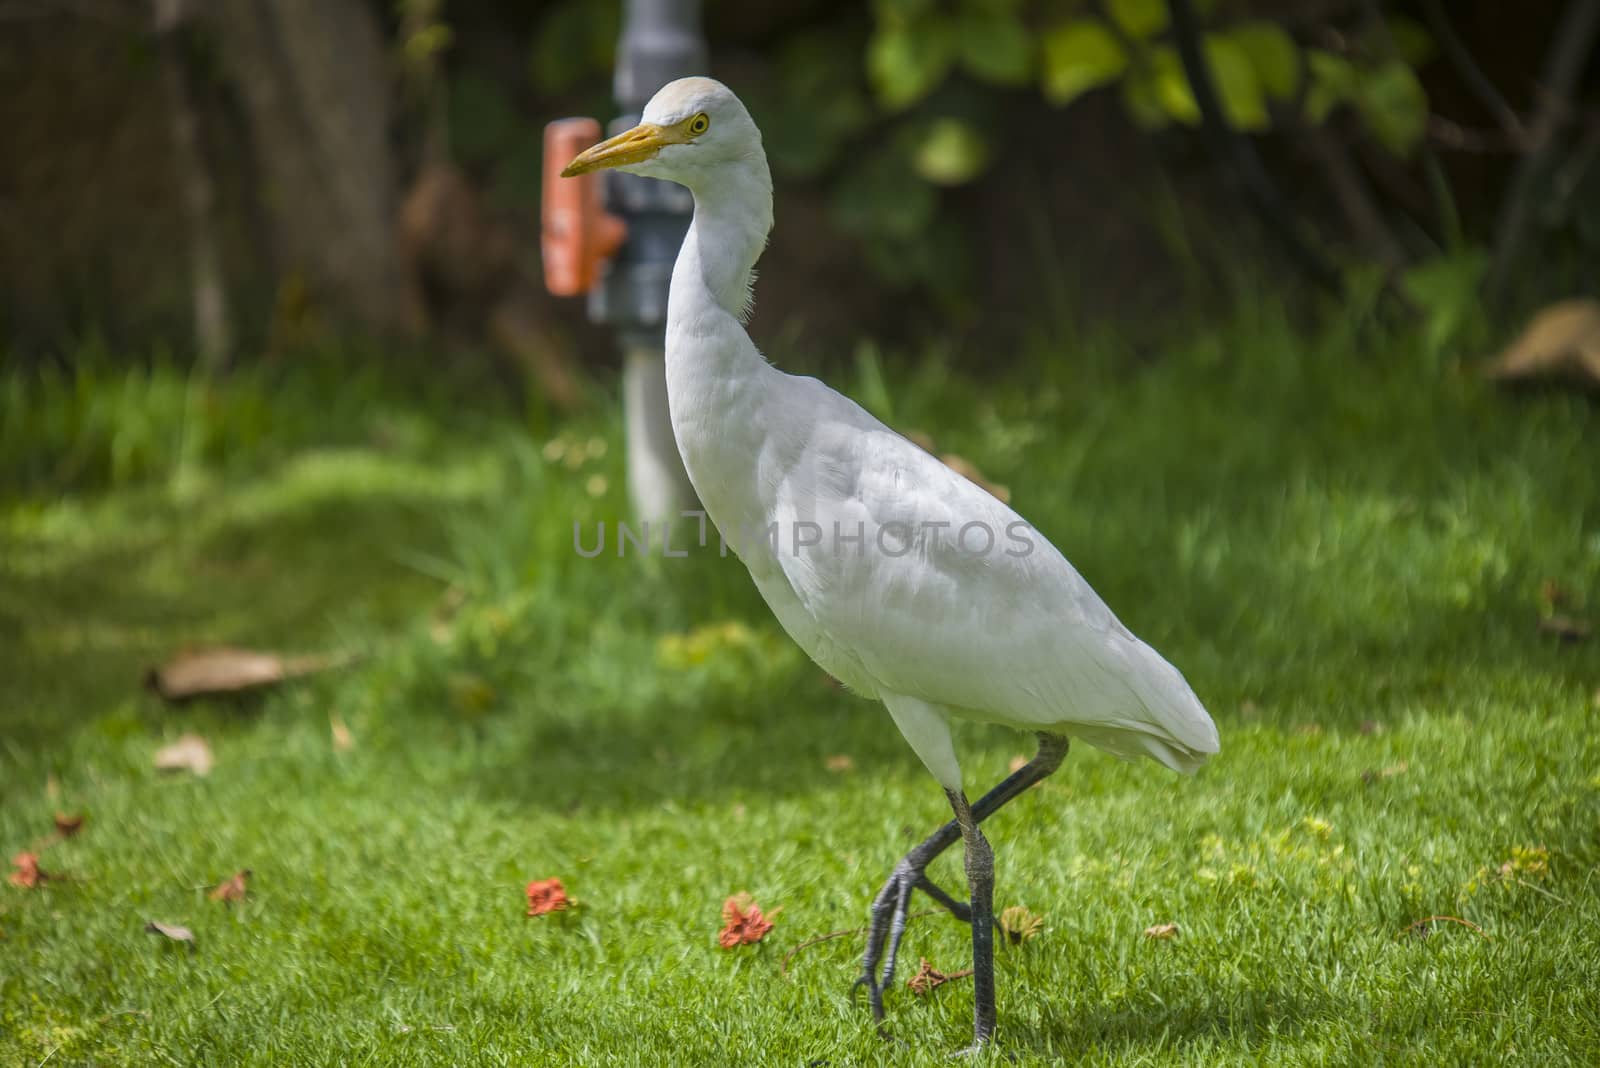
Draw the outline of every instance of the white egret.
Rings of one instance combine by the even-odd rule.
[[[666,368],[672,427],[688,473],[707,513],[736,549],[780,623],[818,664],[857,693],[880,700],[924,764],[944,788],[956,817],[901,860],[873,902],[862,977],[880,1022],[913,890],[921,889],[971,927],[975,981],[974,1046],[987,1042],[994,1028],[992,852],[978,824],[1059,766],[1072,736],[1124,757],[1149,756],[1174,769],[1191,771],[1219,749],[1216,727],[1180,673],[1124,627],[1058,550],[1004,504],[814,378],[787,375],[768,364],[742,328],[751,306],[752,272],[772,225],[772,185],[759,131],[736,95],[714,79],[688,78],[669,83],[650,100],[638,126],[580,153],[563,172],[567,177],[609,167],[684,184],[694,195],[695,213],[672,275],[666,335]],[[949,733],[952,718],[1005,724],[1037,733],[1040,747],[1032,761],[970,804]],[[958,902],[926,878],[926,865],[959,838],[963,843],[970,902]]]

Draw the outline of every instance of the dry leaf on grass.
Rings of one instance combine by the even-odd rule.
[[[999,917],[999,924],[1011,944],[1016,945],[1037,937],[1043,930],[1044,919],[1022,906],[1012,906],[1003,910]]]
[[[546,914],[551,912],[567,910],[572,905],[559,878],[529,881],[525,890],[528,904],[526,915],[532,917]]]
[[[49,880],[50,875],[39,868],[37,853],[24,851],[17,854],[11,859],[14,869],[8,876],[8,880],[12,885],[22,888],[33,888]]]
[[[58,811],[54,815],[55,833],[62,839],[73,837],[83,828],[86,818],[84,814],[70,814]]]
[[[185,944],[192,950],[196,948],[196,940],[192,931],[185,926],[165,924],[157,921],[148,921],[145,927],[146,932],[158,934],[171,941]]]
[[[213,901],[233,902],[244,900],[247,895],[247,882],[252,874],[251,869],[241,869],[233,875],[219,884],[207,894],[208,898]]]
[[[926,958],[920,958],[918,972],[907,980],[907,985],[917,996],[924,996],[947,982],[972,976],[973,972],[971,968],[952,973],[943,973],[934,968]]]
[[[728,898],[722,907],[723,928],[719,935],[719,944],[727,950],[741,944],[753,944],[762,940],[773,927],[773,921],[754,902],[748,893],[740,893]],[[770,917],[775,917],[781,909],[771,912]]]
[[[847,754],[834,754],[825,758],[824,763],[827,770],[836,773],[848,772],[854,770],[854,760]]]
[[[1176,937],[1180,931],[1179,925],[1175,923],[1164,923],[1151,926],[1145,929],[1143,933],[1147,939],[1156,940],[1170,940]]]
[[[1572,299],[1552,304],[1539,312],[1524,331],[1486,367],[1485,373],[1490,379],[1510,385],[1525,385],[1565,382],[1600,390],[1600,301],[1589,299]]]
[[[167,701],[180,702],[203,696],[241,693],[278,684],[284,681],[322,671],[340,665],[340,658],[325,655],[289,656],[230,647],[183,651],[166,663],[149,671],[146,677],[147,686]]]
[[[160,749],[154,754],[153,763],[158,770],[170,772],[188,771],[198,776],[207,776],[214,766],[214,758],[209,744],[199,735],[189,733],[182,736],[175,742]]]
[[[1541,618],[1538,625],[1539,632],[1554,636],[1564,642],[1575,642],[1587,639],[1591,633],[1591,626],[1582,619],[1562,614],[1551,614]]]

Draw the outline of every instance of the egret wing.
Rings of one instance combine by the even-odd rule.
[[[911,696],[973,718],[1074,734],[1122,756],[1150,755],[1173,767],[1190,770],[1219,748],[1215,726],[1179,672],[1125,628],[1061,553],[1012,509],[820,383],[810,383],[810,418],[804,432],[788,442],[769,477],[776,538],[768,545],[796,598],[816,626],[803,628],[813,640],[818,632],[849,655],[877,690]]]

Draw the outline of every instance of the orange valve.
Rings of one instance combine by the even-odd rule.
[[[591,118],[569,118],[552,122],[545,126],[541,218],[541,248],[547,289],[556,296],[574,296],[589,292],[599,281],[603,264],[618,250],[627,235],[626,223],[619,217],[605,212],[602,202],[602,174],[590,173],[571,178],[560,178],[561,171],[572,158],[601,139],[602,129],[598,121]]]

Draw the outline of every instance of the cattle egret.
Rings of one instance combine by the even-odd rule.
[[[767,363],[742,327],[751,308],[752,272],[772,225],[772,185],[759,131],[737,96],[715,80],[691,77],[667,84],[648,102],[639,125],[579,154],[562,174],[572,176],[608,167],[683,184],[694,194],[694,216],[672,274],[666,332],[666,374],[673,430],[688,473],[707,513],[738,553],[782,626],[820,666],[858,693],[879,700],[948,796],[955,818],[900,860],[873,902],[862,976],[875,1018],[881,1021],[913,890],[920,889],[971,927],[975,984],[974,1047],[984,1045],[995,1027],[993,960],[993,854],[978,824],[1058,768],[1073,736],[1125,758],[1147,755],[1176,770],[1191,771],[1219,749],[1216,727],[1180,673],[1122,625],[1059,551],[1003,503],[817,380],[785,374]],[[1038,754],[979,800],[969,804],[949,731],[952,718],[1004,724],[1037,733]],[[958,839],[963,843],[969,902],[958,901],[927,879],[926,866]]]

